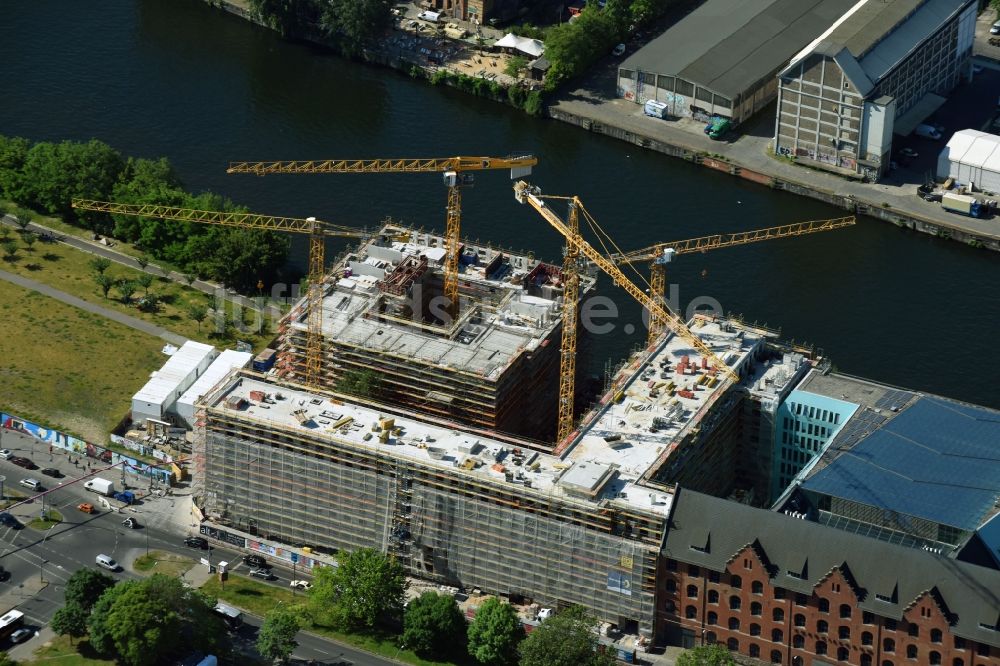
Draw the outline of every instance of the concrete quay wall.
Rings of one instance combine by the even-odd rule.
[[[982,234],[955,224],[923,217],[910,211],[905,211],[854,195],[837,193],[807,182],[810,171],[804,167],[799,167],[802,171],[802,180],[765,172],[758,167],[754,170],[732,161],[708,155],[704,152],[640,134],[621,127],[559,109],[550,107],[549,114],[551,118],[574,125],[591,132],[608,136],[651,150],[684,160],[776,189],[818,200],[843,209],[851,214],[866,215],[905,228],[1000,252],[1000,237]]]

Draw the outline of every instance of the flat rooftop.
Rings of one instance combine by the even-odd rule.
[[[639,479],[659,468],[691,429],[698,426],[717,400],[733,383],[722,374],[713,372],[712,365],[685,341],[671,334],[652,351],[641,354],[623,367],[613,381],[613,388],[603,397],[597,413],[581,427],[581,433],[566,455],[567,460],[596,462],[617,465],[621,477]],[[763,342],[763,336],[727,320],[716,321],[698,316],[689,323],[691,331],[732,368],[740,368]]]
[[[325,337],[337,343],[477,375],[488,380],[496,379],[520,355],[537,349],[561,323],[561,269],[527,256],[467,242],[462,244],[459,277],[462,308],[456,320],[444,324],[433,316],[444,311],[434,298],[440,295],[444,240],[441,236],[388,225],[372,239],[338,263],[325,286],[322,329]],[[581,275],[581,296],[593,288],[595,278]],[[302,330],[306,325],[302,314],[291,325]]]
[[[856,0],[708,0],[686,17],[624,61],[622,68],[677,76],[728,97],[733,98],[786,65],[797,52],[826,30],[855,4]]]
[[[501,484],[520,486],[520,493],[559,497],[568,501],[599,502],[605,501],[625,502],[632,507],[666,517],[670,503],[643,491],[628,493],[635,481],[619,478],[616,470],[610,466],[591,463],[575,466],[574,462],[495,440],[383,410],[329,399],[241,374],[206,399],[208,405],[260,423],[261,427],[280,426],[327,439],[333,444],[341,444],[420,463],[458,477],[470,475]],[[386,417],[393,419],[392,433],[385,444],[380,442],[380,429],[372,427]]]
[[[133,396],[133,400],[137,400],[155,404],[162,404],[177,392],[178,387],[187,380],[194,371],[210,356],[216,353],[213,346],[194,341],[188,340],[172,354],[160,369],[152,373],[150,378],[144,386]]]
[[[971,531],[976,529],[1000,510],[1000,412],[943,398],[897,389],[850,377],[813,371],[797,389],[857,403],[860,407],[801,480],[802,489],[849,500]]]

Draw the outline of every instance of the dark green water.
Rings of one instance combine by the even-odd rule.
[[[437,175],[294,176],[259,178],[224,174],[228,160],[501,155],[529,150],[541,158],[532,180],[550,194],[576,194],[624,249],[656,242],[842,215],[837,209],[740,181],[550,121],[530,119],[511,109],[417,82],[393,72],[350,63],[307,47],[283,42],[276,36],[193,0],[119,0],[98,4],[64,0],[4,3],[0,11],[0,133],[41,140],[101,138],[128,155],[170,157],[191,190],[216,190],[263,213],[319,217],[333,222],[372,226],[387,214],[418,226],[443,228],[445,192]],[[996,351],[1000,326],[1000,256],[862,219],[854,229],[680,258],[669,277],[680,286],[680,301],[710,295],[727,310],[781,328],[785,337],[814,342],[842,371],[1000,408],[1000,360]],[[558,260],[561,241],[532,210],[514,203],[506,173],[482,173],[464,199],[464,234]],[[619,360],[643,335],[620,332],[625,323],[639,324],[639,308],[604,279],[601,289],[620,303],[622,316],[616,333],[597,337],[595,369],[607,358]]]

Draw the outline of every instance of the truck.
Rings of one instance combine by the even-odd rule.
[[[113,482],[102,478],[95,478],[88,481],[83,485],[85,489],[107,497],[113,496],[115,492]]]
[[[983,216],[986,211],[986,207],[973,196],[949,193],[942,194],[942,206],[945,210],[977,218]]]
[[[662,119],[667,117],[667,106],[665,103],[653,100],[647,100],[644,105],[644,111],[645,115]]]

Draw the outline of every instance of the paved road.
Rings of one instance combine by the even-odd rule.
[[[58,450],[50,454],[46,445],[31,437],[5,430],[0,437],[0,446],[32,460],[39,466],[60,469],[65,477],[55,479],[13,465],[0,458],[0,471],[5,489],[18,488],[18,480],[29,477],[39,479],[50,492],[45,497],[45,506],[58,508],[65,520],[46,534],[29,528],[20,529],[0,528],[0,563],[11,575],[0,583],[0,613],[15,607],[25,613],[27,626],[41,629],[38,636],[10,650],[14,658],[27,659],[52,633],[46,626],[64,600],[64,585],[74,570],[94,566],[94,558],[101,553],[114,557],[127,568],[113,575],[120,580],[139,578],[129,567],[135,558],[150,549],[176,553],[197,559],[206,555],[214,563],[225,561],[237,563],[233,570],[246,572],[239,551],[214,547],[210,552],[194,551],[182,545],[185,532],[196,533],[187,516],[187,498],[175,496],[145,498],[125,515],[104,510],[90,516],[75,509],[82,500],[97,504],[94,495],[84,490],[77,480],[89,473],[78,460],[74,466],[68,460],[79,458]],[[325,666],[391,666],[398,663],[302,631],[297,638],[299,646],[293,653],[299,664],[311,659]],[[241,649],[252,650],[261,619],[247,615],[247,627],[234,638]],[[39,498],[12,508],[11,512],[24,523],[39,515],[42,505]],[[209,577],[206,567],[197,565],[184,576],[192,585],[199,586]],[[287,589],[293,570],[275,567],[276,578],[271,584]],[[136,516],[142,528],[133,530],[121,526],[124,515]],[[116,469],[98,473],[120,485],[121,471]],[[131,474],[127,480],[130,486],[144,488],[147,482]],[[306,578],[299,570],[295,577]]]
[[[34,280],[0,270],[0,279],[25,288],[33,290],[83,310],[96,314],[145,333],[159,337],[166,341],[178,346],[184,344],[186,338],[143,320],[81,299],[77,297]]]

